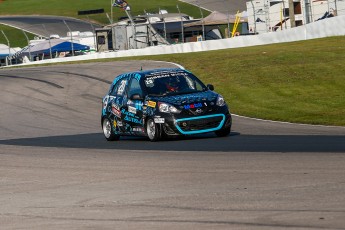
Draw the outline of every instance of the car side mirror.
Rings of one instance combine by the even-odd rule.
[[[143,100],[142,96],[139,94],[134,94],[130,96],[130,99],[133,100]]]
[[[209,90],[213,91],[214,90],[214,86],[212,84],[208,84],[207,87]]]

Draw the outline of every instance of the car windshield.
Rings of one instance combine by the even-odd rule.
[[[206,90],[206,86],[196,77],[192,74],[182,70],[180,71],[164,71],[151,73],[145,76],[144,82],[147,90],[147,94],[154,96],[161,96],[172,95],[185,94],[197,92],[204,91]]]

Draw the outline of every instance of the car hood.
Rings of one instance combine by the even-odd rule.
[[[200,103],[215,104],[218,96],[218,94],[212,91],[203,91],[205,92],[201,92],[186,94],[175,95],[160,97],[149,97],[148,100],[152,100],[152,101],[169,103],[170,104],[180,108],[186,105],[192,105],[190,104]]]

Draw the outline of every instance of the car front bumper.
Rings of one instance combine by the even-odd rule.
[[[156,119],[160,124],[165,134],[170,135],[190,135],[203,133],[212,132],[226,128],[231,127],[232,123],[232,119],[231,115],[228,111],[227,113],[220,113],[206,114],[199,116],[193,116],[185,117],[177,115],[165,114],[160,114],[157,116],[155,116]]]

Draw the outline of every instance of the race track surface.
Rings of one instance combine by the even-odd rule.
[[[122,138],[116,142],[107,142],[103,136],[100,125],[101,100],[114,77],[121,73],[134,70],[176,66],[170,63],[142,61],[127,61],[10,69],[0,69],[0,229],[196,229],[345,229],[345,127],[312,126],[264,121],[234,116],[232,133],[227,137],[217,138],[214,133],[152,143],[145,138]]]
[[[102,25],[91,23],[77,19],[68,17],[56,16],[45,16],[40,15],[38,16],[25,15],[21,16],[0,16],[0,23],[19,28],[37,35],[48,37],[53,34],[57,34],[61,37],[65,37],[70,28],[71,31],[78,31],[83,32],[90,31],[94,31],[94,28],[98,28]],[[184,2],[204,8],[210,11],[217,11],[221,12],[225,14],[230,14],[234,15],[238,12],[246,11],[246,1],[242,0],[182,0]],[[68,27],[62,22],[65,21]]]
[[[58,35],[61,37],[66,37],[69,30],[73,31],[77,31],[84,32],[89,31],[93,32],[95,28],[102,27],[97,24],[91,23],[77,19],[68,17],[56,16],[45,16],[39,15],[41,16],[0,16],[0,23],[24,30],[31,33],[45,37],[49,37],[51,35]]]

